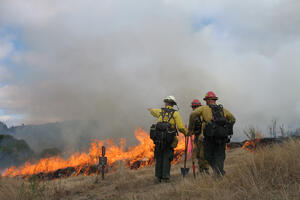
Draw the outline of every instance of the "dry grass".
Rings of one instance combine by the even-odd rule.
[[[18,189],[20,186],[20,181],[19,181],[15,179],[5,178],[6,179],[1,178],[0,181],[0,198],[1,200],[8,199],[6,200],[10,199],[15,200],[13,199],[18,199]]]
[[[182,182],[175,187],[179,190],[178,195],[182,195],[182,199],[198,199],[199,197],[202,199],[299,199],[300,195],[300,162],[296,156],[298,151],[300,154],[300,146],[299,142],[290,142],[281,146],[276,146],[272,148],[266,148],[254,154],[246,155],[234,166],[224,178],[218,180],[214,180],[210,177],[205,177],[201,179],[193,180]],[[187,194],[185,198],[181,192],[183,191]]]
[[[86,177],[82,176],[52,181],[33,183],[40,185],[34,188],[29,181],[24,184],[22,180],[12,179],[0,179],[0,199],[30,199],[29,196],[37,195],[39,199],[127,199],[152,200],[159,199],[223,199],[221,200],[233,199],[299,199],[300,195],[300,161],[297,157],[300,153],[300,141],[291,141],[280,145],[275,145],[271,148],[264,148],[255,153],[247,152],[242,149],[237,149],[228,151],[225,166],[227,173],[225,177],[216,180],[210,176],[200,176],[199,174],[195,180],[190,173],[184,180],[180,175],[180,168],[182,164],[174,165],[171,172],[172,179],[170,183],[155,183],[154,172],[154,167],[147,167],[140,170],[128,170],[120,163],[118,171],[108,175],[104,181],[95,182],[96,177],[92,176]]]

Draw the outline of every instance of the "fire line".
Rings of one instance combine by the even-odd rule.
[[[140,128],[134,131],[135,137],[140,142],[136,146],[130,147],[129,146],[127,150],[123,150],[126,143],[126,139],[121,139],[120,145],[116,145],[112,140],[107,140],[103,141],[99,140],[95,140],[92,142],[88,153],[75,153],[66,159],[59,156],[50,157],[48,158],[43,158],[34,163],[27,161],[23,166],[17,167],[14,166],[9,168],[4,172],[3,176],[25,176],[42,173],[48,173],[56,171],[60,169],[73,168],[77,171],[73,174],[80,174],[83,170],[83,174],[90,174],[89,170],[93,168],[91,166],[97,165],[102,154],[102,147],[105,143],[106,149],[107,165],[112,166],[116,162],[120,160],[125,160],[126,166],[132,169],[136,169],[151,165],[154,160],[154,145],[148,133]],[[175,148],[173,164],[179,161],[183,153],[184,147],[184,140],[182,134],[180,134],[178,146]]]

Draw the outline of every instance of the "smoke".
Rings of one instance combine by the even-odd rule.
[[[229,0],[225,2],[213,1],[147,1],[143,0],[113,1],[42,1],[30,0],[25,2],[14,0],[3,0],[0,7],[0,26],[17,30],[18,34],[12,33],[24,47],[21,51],[14,42],[14,52],[7,58],[14,69],[10,71],[10,77],[5,79],[8,85],[0,84],[1,98],[0,105],[6,113],[13,115],[23,115],[25,123],[40,123],[70,120],[96,120],[100,124],[96,131],[92,131],[97,138],[104,136],[117,137],[132,137],[134,128],[141,127],[148,128],[154,120],[145,108],[162,106],[162,98],[168,95],[173,95],[177,98],[184,123],[188,123],[188,117],[191,110],[189,106],[193,98],[202,98],[208,90],[213,90],[219,97],[219,101],[237,117],[236,131],[238,137],[242,129],[250,124],[265,128],[273,117],[280,119],[288,127],[294,128],[300,120],[300,92],[299,76],[300,72],[298,54],[300,50],[299,2],[294,0],[284,1],[249,1],[248,3]],[[73,135],[66,129],[66,141]]]

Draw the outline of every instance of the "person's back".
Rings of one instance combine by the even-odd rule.
[[[193,110],[195,111],[190,114],[190,119],[193,119],[188,122],[190,122],[189,127],[190,127],[194,126],[194,122],[193,124],[194,119],[198,117],[198,116],[202,116],[201,117],[204,123],[202,125],[202,134],[204,134],[204,131],[206,124],[211,122],[213,118],[213,114],[212,110],[209,105],[205,105]],[[234,124],[235,123],[235,119],[234,117],[227,109],[223,108],[224,113],[224,117],[229,121]],[[211,104],[214,105],[216,105],[216,103]]]
[[[156,162],[155,169],[155,175],[160,183],[162,181],[169,181],[170,175],[171,162],[173,159],[174,149],[177,145],[178,141],[176,134],[177,134],[177,129],[184,134],[187,134],[187,130],[182,122],[181,117],[178,111],[172,108],[176,105],[176,101],[173,96],[169,96],[164,99],[165,104],[165,108],[153,109],[148,109],[154,117],[158,118],[157,123],[154,127],[151,128],[154,133],[150,132],[150,136],[153,141],[155,145],[155,151],[154,153]]]
[[[188,129],[191,129],[195,137],[194,138],[194,142],[195,146],[193,149],[192,159],[193,161],[193,167],[194,165],[194,159],[197,158],[198,162],[199,172],[202,173],[209,173],[209,165],[207,161],[205,160],[204,155],[204,147],[202,129],[202,124],[203,120],[201,116],[196,116],[194,120],[194,126]],[[194,111],[202,106],[201,102],[197,99],[194,99],[191,104],[191,106],[193,110]]]
[[[205,158],[209,163],[213,169],[216,175],[225,175],[224,167],[225,153],[225,146],[227,141],[228,143],[228,138],[231,137],[232,131],[232,127],[235,122],[234,116],[227,110],[220,105],[216,105],[216,100],[218,99],[213,92],[208,92],[204,99],[207,105],[199,107],[195,111],[190,114],[189,129],[194,126],[194,122],[196,117],[201,117],[203,121],[202,126],[202,133],[204,137],[204,150]],[[188,130],[191,132],[193,130]]]
[[[179,132],[181,132],[185,134],[187,133],[187,129],[185,127],[183,123],[180,115],[178,111],[172,108],[174,107],[170,105],[166,105],[165,108],[153,109],[150,110],[150,112],[154,117],[158,118],[157,122],[168,121],[170,117],[170,119],[169,123],[170,123],[172,128],[176,129],[177,128]],[[168,115],[170,114],[169,113],[164,115],[164,120],[163,117],[162,119],[164,111],[162,110],[167,109],[174,112],[172,117]],[[171,114],[173,113],[171,112],[170,112]]]

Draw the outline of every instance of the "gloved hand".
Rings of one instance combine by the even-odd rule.
[[[198,137],[198,141],[203,142],[204,140],[204,136],[203,135],[199,135]]]
[[[193,134],[193,132],[192,131],[188,131],[186,135],[185,133],[185,136],[192,136]]]

